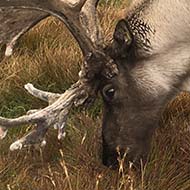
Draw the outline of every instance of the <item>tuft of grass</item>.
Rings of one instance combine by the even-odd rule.
[[[47,135],[47,146],[43,149],[37,149],[33,147],[17,152],[9,152],[9,145],[15,140],[20,137],[32,128],[32,126],[25,126],[22,128],[16,128],[10,131],[6,139],[0,142],[0,190],[23,190],[27,189],[32,190],[36,189],[45,190],[53,189],[60,190],[175,190],[190,190],[190,158],[189,154],[190,150],[190,132],[189,128],[190,110],[190,95],[187,93],[182,93],[174,100],[169,104],[164,113],[160,125],[161,126],[156,132],[153,139],[151,152],[147,164],[141,168],[140,174],[132,169],[128,169],[124,167],[123,158],[119,158],[120,166],[118,170],[112,170],[102,165],[101,160],[101,100],[98,100],[96,106],[87,111],[74,110],[69,119],[66,127],[67,137],[62,141],[57,141],[57,133],[52,128]],[[49,18],[39,24],[22,38],[13,56],[3,60],[0,66],[0,115],[7,117],[15,117],[23,114],[29,109],[33,109],[46,106],[45,103],[30,96],[23,90],[23,85],[29,82],[42,89],[55,92],[63,92],[69,85],[77,80],[78,73],[82,60],[82,56],[79,48],[63,24],[56,19]],[[119,10],[127,5],[129,1],[102,1],[102,5],[100,8],[101,23],[108,43],[110,40],[116,23],[120,16]],[[110,6],[104,7],[105,4]]]

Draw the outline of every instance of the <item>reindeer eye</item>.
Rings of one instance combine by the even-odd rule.
[[[109,85],[104,87],[102,93],[103,91],[103,96],[106,100],[111,101],[114,97],[115,93],[115,90],[112,85]]]

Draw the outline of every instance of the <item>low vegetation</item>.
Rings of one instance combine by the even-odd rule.
[[[101,100],[98,100],[94,107],[87,110],[78,109],[73,111],[70,116],[66,129],[67,135],[63,141],[58,141],[56,132],[52,129],[48,132],[47,141],[47,146],[43,149],[39,149],[32,147],[16,152],[9,152],[9,146],[12,142],[32,128],[32,126],[26,126],[10,130],[8,135],[4,140],[0,142],[0,190],[50,190],[54,189],[59,190],[190,190],[190,130],[189,126],[190,120],[190,95],[187,93],[181,93],[178,97],[169,104],[166,109],[160,122],[160,127],[156,132],[153,139],[151,151],[148,162],[145,166],[142,166],[140,172],[123,167],[123,159],[119,158],[120,166],[119,170],[112,170],[102,165],[101,160]],[[4,58],[0,66],[0,115],[7,117],[15,117],[24,114],[27,109],[44,107],[46,104],[32,97],[24,91],[23,85],[30,82],[41,89],[56,92],[63,92],[69,85],[77,80],[78,73],[82,57],[78,47],[62,23],[53,18],[49,18],[39,24],[31,31],[24,36],[19,43],[13,56],[9,58]],[[109,40],[115,24],[119,15],[119,10],[127,6],[128,1],[124,1],[119,3],[113,3],[110,1],[106,1],[102,4],[109,3],[108,8],[102,5],[100,8],[104,14],[102,24],[105,29],[105,34],[108,40]]]

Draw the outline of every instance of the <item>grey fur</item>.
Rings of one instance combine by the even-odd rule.
[[[151,138],[157,126],[162,112],[167,103],[181,90],[187,89],[190,72],[190,1],[186,0],[135,0],[129,9],[125,20],[129,30],[132,33],[133,41],[130,48],[126,52],[127,56],[124,60],[119,57],[114,57],[119,68],[120,74],[103,85],[102,92],[107,84],[111,85],[115,90],[114,98],[108,102],[103,95],[105,103],[103,125],[103,163],[107,165],[113,165],[117,163],[117,156],[116,147],[120,148],[121,153],[128,152],[128,160],[138,163],[140,159],[146,160],[147,155],[150,147]],[[122,49],[122,43],[120,48],[118,44],[118,49]]]

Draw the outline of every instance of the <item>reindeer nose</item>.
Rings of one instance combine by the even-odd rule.
[[[142,164],[144,165],[146,163],[147,159],[147,154],[142,154],[142,152],[141,148],[135,147],[125,147],[127,148],[121,147],[123,148],[119,147],[119,146],[114,149],[109,149],[109,147],[105,146],[103,147],[102,162],[105,166],[106,166],[112,169],[117,169],[120,165],[121,164],[125,165],[127,168],[132,163],[134,168],[138,169],[141,168]]]
[[[113,169],[116,169],[118,164],[117,158],[118,156],[117,151],[113,149],[111,149],[105,144],[103,144],[102,157],[102,161],[103,165],[104,165]]]
[[[125,161],[123,162],[127,161],[127,162],[129,161],[128,156],[129,151],[130,153],[130,149],[129,147],[125,148],[120,148],[118,145],[114,150],[112,147],[112,149],[107,146],[103,146],[103,148],[102,161],[104,165],[112,169],[114,169],[118,168],[120,160],[121,161]]]

